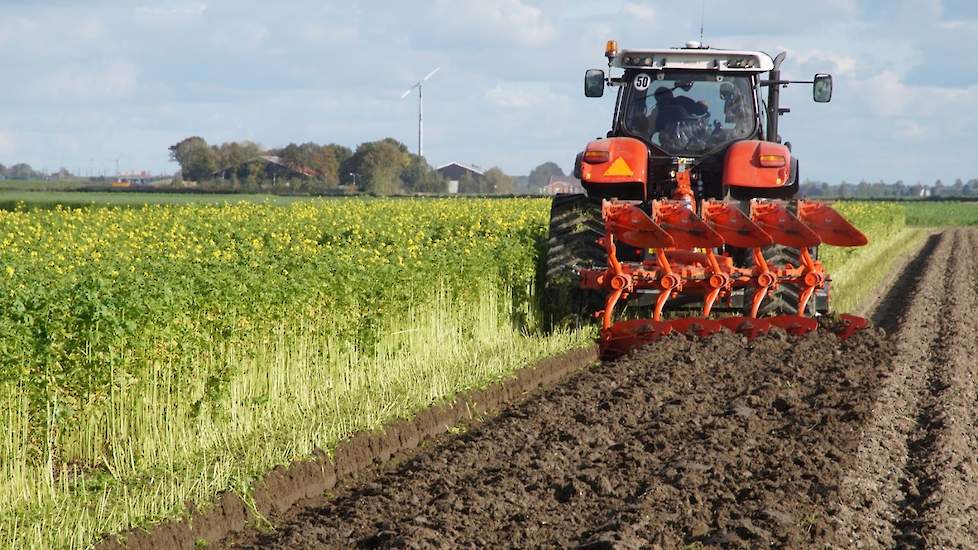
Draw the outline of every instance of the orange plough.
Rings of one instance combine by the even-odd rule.
[[[821,263],[812,257],[809,249],[824,243],[835,246],[861,246],[867,243],[866,237],[827,204],[800,199],[791,209],[789,203],[779,200],[753,199],[748,203],[707,200],[700,202],[698,214],[694,201],[674,200],[653,200],[648,212],[634,202],[604,200],[601,205],[606,234],[598,241],[607,253],[607,268],[580,270],[581,288],[604,290],[607,294],[604,309],[596,313],[602,320],[600,344],[602,358],[611,359],[676,332],[706,337],[726,329],[753,339],[777,327],[796,337],[818,329],[818,319],[801,315],[786,315],[758,318],[759,308],[766,296],[780,285],[791,284],[800,289],[797,311],[804,312],[815,291],[827,283],[829,278]],[[615,308],[621,301],[638,292],[653,292],[657,294],[650,318],[614,321]],[[743,316],[711,318],[715,303],[731,295],[736,289],[749,289],[751,298],[749,313]],[[701,315],[664,320],[662,316],[668,302],[683,295],[694,295],[702,304]],[[767,265],[762,249],[772,244],[799,249],[800,265]],[[866,319],[844,314],[832,328],[842,339],[867,326]],[[616,243],[649,250],[651,256],[640,262],[624,262],[618,259]],[[725,250],[732,247],[749,250],[754,262],[751,267],[738,267]],[[749,212],[742,211],[742,205],[749,206]]]

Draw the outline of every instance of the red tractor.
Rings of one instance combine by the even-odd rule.
[[[732,330],[754,338],[776,325],[796,336],[818,328],[818,317],[829,312],[829,277],[818,260],[818,245],[862,246],[867,239],[827,204],[793,199],[799,189],[799,163],[778,133],[778,118],[789,110],[779,107],[779,89],[795,82],[781,79],[782,53],[773,59],[763,52],[712,49],[691,41],[683,48],[659,50],[619,50],[615,41],[609,41],[605,52],[611,74],[595,68],[585,74],[585,96],[601,97],[608,85],[619,89],[611,128],[606,137],[590,142],[576,160],[575,171],[586,193],[557,195],[552,204],[546,272],[546,304],[554,322],[579,324],[589,317],[601,317],[601,354],[610,359],[676,330],[705,336],[721,330]],[[818,73],[811,83],[815,102],[829,102],[832,94],[832,76]],[[843,337],[867,324],[863,319],[845,315],[832,325]],[[628,320],[614,322],[616,311],[625,311]],[[766,105],[762,100],[761,88],[768,88]]]

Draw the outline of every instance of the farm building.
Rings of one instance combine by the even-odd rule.
[[[435,170],[444,177],[447,182],[448,193],[459,193],[459,183],[466,173],[473,179],[477,181],[484,177],[484,172],[481,168],[456,162],[452,162],[436,168]]]
[[[110,185],[115,188],[127,188],[137,186],[144,186],[150,183],[151,177],[147,171],[122,173],[117,176],[114,182]]]
[[[584,190],[579,181],[572,178],[551,176],[549,183],[542,188],[543,194],[554,195],[561,193],[584,193]]]
[[[236,172],[244,165],[258,161],[264,164],[266,178],[273,181],[276,179],[297,179],[314,178],[319,175],[316,171],[306,166],[290,163],[280,157],[272,155],[264,155],[242,162],[236,165],[224,167],[211,175],[216,178],[226,179]]]

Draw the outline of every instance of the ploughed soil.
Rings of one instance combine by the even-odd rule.
[[[880,328],[864,331],[843,342],[823,331],[798,339],[777,332],[750,342],[728,333],[702,341],[674,335],[620,360],[577,372],[558,386],[540,391],[491,419],[422,449],[400,463],[336,486],[331,493],[269,518],[273,527],[244,533],[221,544],[291,548],[348,547],[377,548],[535,547],[631,548],[718,547],[972,547],[978,538],[978,230],[953,229],[934,236],[881,300],[875,318]]]
[[[280,547],[505,547],[568,546],[637,548],[651,543],[671,547],[694,543],[755,546],[769,541],[795,546],[814,541],[836,541],[837,528],[827,519],[839,509],[836,497],[845,469],[841,457],[855,455],[860,425],[865,422],[884,367],[885,343],[880,334],[870,331],[842,343],[829,333],[798,340],[773,335],[746,345],[738,336],[722,335],[701,343],[676,336],[613,364],[601,365],[502,413],[499,417],[422,453],[387,474],[342,492],[332,501],[288,515],[275,531],[247,542]]]

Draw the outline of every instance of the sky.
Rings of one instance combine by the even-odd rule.
[[[249,139],[271,148],[294,142],[340,143],[347,146],[391,136],[416,150],[417,98],[400,94],[437,66],[441,69],[425,86],[425,156],[434,166],[457,161],[524,175],[541,162],[554,161],[569,171],[578,150],[610,127],[614,94],[595,100],[583,97],[583,75],[586,68],[605,68],[604,42],[615,38],[623,49],[673,47],[698,38],[702,10],[695,0],[461,0],[336,2],[319,0],[264,2],[241,0],[178,0],[161,2],[0,0],[0,71],[6,76],[0,90],[0,163],[28,162],[36,169],[56,170],[61,165],[80,175],[114,173],[117,159],[121,170],[175,171],[166,148],[187,136],[199,135],[211,143]],[[832,103],[813,104],[809,85],[795,85],[782,93],[782,103],[792,111],[781,119],[781,133],[801,161],[801,178],[833,182],[879,180],[929,183],[978,177],[978,14],[978,3],[971,0],[906,0],[900,1],[812,0],[750,1],[705,0],[704,43],[715,47],[788,52],[782,76],[808,80],[816,72],[832,72],[836,85]]]

